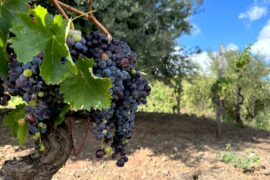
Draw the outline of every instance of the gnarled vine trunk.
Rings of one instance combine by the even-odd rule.
[[[0,180],[48,180],[52,179],[53,175],[65,164],[68,159],[72,149],[73,145],[72,138],[68,129],[66,125],[63,125],[51,130],[49,134],[42,138],[43,141],[46,147],[46,151],[44,153],[34,152],[34,153],[18,159],[6,161],[0,171]]]

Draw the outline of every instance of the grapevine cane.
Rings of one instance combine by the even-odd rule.
[[[67,15],[63,9],[59,4],[58,0],[52,0],[54,4],[60,13],[63,15],[65,19],[69,19],[68,15]]]
[[[93,23],[105,34],[106,34],[107,37],[109,42],[113,41],[112,40],[112,36],[110,32],[96,19],[91,10],[92,8],[92,0],[89,0],[88,2],[88,6],[90,10],[88,13],[85,13],[75,8],[73,8],[73,7],[58,0],[54,0],[52,1],[57,1],[57,4],[61,6],[63,8],[69,11],[79,15],[85,16],[87,18]]]
[[[88,0],[88,11],[91,12],[92,12],[92,0]]]

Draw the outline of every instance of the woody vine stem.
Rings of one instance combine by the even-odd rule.
[[[62,14],[64,18],[69,19],[70,19],[68,15],[66,13],[64,9],[68,10],[69,11],[78,15],[86,17],[86,18],[97,26],[107,37],[109,42],[113,41],[112,40],[112,36],[110,32],[105,28],[105,26],[100,23],[93,14],[92,7],[92,0],[88,0],[88,12],[86,13],[83,12],[78,9],[75,8],[58,0],[52,0],[53,3],[61,14]]]

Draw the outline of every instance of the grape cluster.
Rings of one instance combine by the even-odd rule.
[[[112,82],[113,86],[110,90],[112,97],[111,107],[100,111],[94,110],[88,113],[91,118],[94,127],[92,131],[95,135],[97,140],[101,141],[101,149],[96,150],[96,157],[101,158],[106,154],[112,154],[112,158],[117,159],[117,166],[122,167],[128,160],[125,150],[129,139],[132,137],[135,118],[135,113],[139,105],[147,103],[146,97],[149,95],[151,90],[147,81],[143,79],[140,72],[135,67],[137,60],[136,54],[132,51],[126,43],[115,39],[110,43],[108,44],[105,36],[97,32],[90,33],[80,38],[81,33],[78,31],[71,31],[67,39],[67,43],[74,61],[78,60],[80,56],[84,56],[94,58],[95,61],[93,71],[96,76],[102,78],[110,78]]]
[[[106,37],[97,32],[88,33],[84,35],[79,30],[70,30],[67,40],[67,44],[74,62],[75,62],[82,56],[94,59],[93,73],[98,77],[103,78],[110,78],[113,86],[110,90],[112,96],[110,108],[101,110],[92,109],[91,111],[84,112],[89,116],[93,125],[92,131],[97,140],[101,142],[101,148],[96,151],[97,158],[101,158],[106,155],[111,155],[113,159],[117,160],[116,165],[122,168],[128,160],[126,153],[127,144],[133,133],[133,129],[135,118],[135,113],[139,105],[147,103],[146,97],[150,94],[151,89],[147,81],[142,78],[141,72],[136,69],[136,65],[137,59],[136,55],[125,42],[115,39],[109,44]],[[47,85],[40,75],[40,66],[43,60],[43,52],[36,56],[29,62],[23,64],[17,61],[16,55],[12,48],[8,47],[9,60],[8,65],[8,79],[2,82],[4,89],[0,87],[0,103],[5,104],[10,98],[4,91],[13,96],[20,96],[27,104],[25,108],[26,115],[25,118],[18,120],[18,125],[21,126],[27,124],[29,128],[29,132],[36,140],[40,139],[41,135],[46,133],[51,122],[50,120],[57,116],[63,107],[64,98],[59,89],[59,85]],[[45,150],[44,144],[40,143],[38,147],[41,152]],[[64,65],[68,59],[64,57],[60,60]]]
[[[6,92],[13,96],[20,96],[27,104],[25,108],[26,115],[24,119],[18,120],[18,125],[21,126],[27,124],[29,128],[29,133],[36,139],[40,139],[41,135],[47,133],[47,126],[50,120],[53,116],[58,114],[61,110],[63,106],[63,97],[59,90],[59,86],[53,85],[47,85],[40,75],[39,68],[42,63],[43,55],[41,52],[38,56],[33,57],[32,61],[23,64],[18,62],[16,58],[16,55],[12,49],[8,48],[9,55],[8,70],[8,79],[2,84]],[[44,149],[44,145],[39,143],[40,150]]]
[[[3,106],[7,106],[9,101],[11,98],[8,94],[5,94],[5,88],[4,90],[3,83],[4,83],[0,78],[0,105]]]

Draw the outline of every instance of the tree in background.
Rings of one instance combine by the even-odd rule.
[[[227,89],[224,93],[224,102],[225,118],[230,121],[234,120],[240,127],[244,127],[244,121],[251,120],[255,120],[258,115],[263,112],[266,112],[269,107],[270,103],[269,98],[270,97],[269,90],[269,81],[266,76],[269,76],[270,70],[269,66],[262,60],[258,57],[250,55],[250,49],[248,46],[243,52],[235,51],[228,51],[224,53],[225,58],[224,67],[224,77],[227,81],[226,83]],[[213,67],[214,71],[217,71],[218,64],[213,60]]]
[[[175,50],[175,52],[169,54],[169,58],[171,61],[169,65],[168,64],[168,69],[170,69],[166,75],[164,79],[165,84],[166,84],[173,88],[176,102],[176,104],[173,108],[173,112],[179,114],[180,114],[181,108],[181,98],[183,90],[183,84],[182,86],[183,80],[185,80],[190,81],[192,78],[196,73],[197,68],[196,64],[192,62],[191,58],[192,54],[201,52],[198,48],[197,51],[191,52],[184,52],[184,50],[180,48],[179,48]]]
[[[214,116],[214,105],[212,101],[212,97],[211,86],[215,81],[216,79],[212,76],[198,73],[198,74],[193,77],[190,82],[188,81],[183,81],[183,86],[182,101],[183,111],[186,113],[190,114],[194,114],[198,116],[203,116],[211,118],[215,117]]]
[[[223,112],[224,100],[225,92],[227,88],[227,81],[223,76],[223,58],[224,50],[225,50],[223,45],[220,45],[219,54],[218,59],[217,57],[218,71],[218,76],[217,80],[213,85],[211,88],[213,95],[214,93],[213,101],[216,105],[216,113],[217,131],[216,133],[218,137],[219,136],[221,135],[221,124],[223,120]]]
[[[153,83],[153,90],[152,97],[149,98],[149,102],[145,108],[141,108],[141,110],[151,111],[151,112],[155,111],[162,112],[172,112],[180,114],[180,106],[181,98],[183,90],[182,84],[184,80],[191,81],[192,78],[196,73],[197,66],[192,62],[191,57],[193,53],[198,53],[198,50],[193,52],[186,52],[181,48],[177,48],[171,53],[167,57],[171,62],[166,66],[171,71],[167,71],[165,75],[160,79],[163,83],[155,81]],[[176,105],[174,104],[176,101]]]

